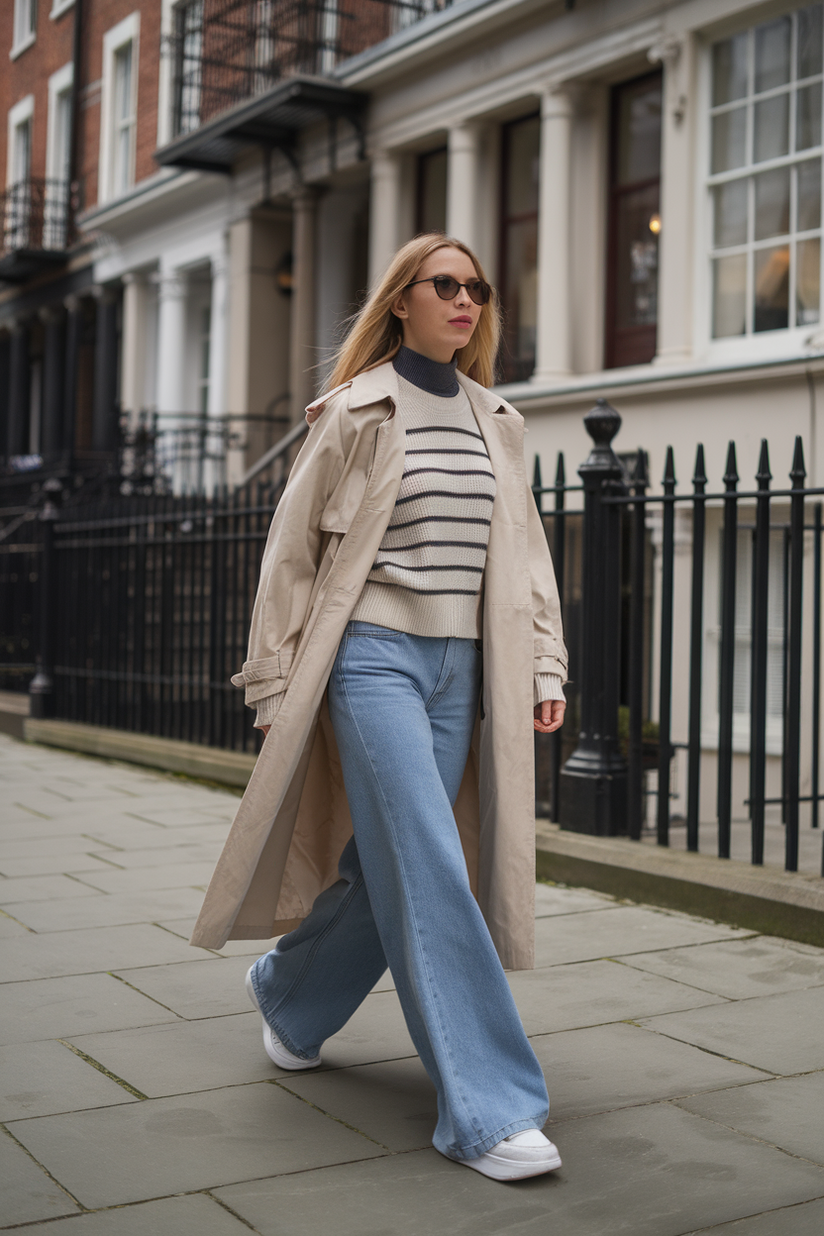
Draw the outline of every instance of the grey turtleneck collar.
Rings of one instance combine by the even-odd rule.
[[[456,359],[446,363],[436,362],[402,345],[393,360],[393,367],[400,376],[414,385],[434,395],[444,397],[454,397],[461,390],[456,377]]]

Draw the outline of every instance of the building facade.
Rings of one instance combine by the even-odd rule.
[[[360,0],[73,0],[14,0],[0,14],[0,40],[11,58],[0,89],[7,116],[5,214],[0,300],[0,422],[7,478],[42,476],[51,465],[91,470],[148,425],[175,485],[236,481],[291,427],[320,385],[348,317],[398,245],[421,230],[442,229],[473,245],[503,298],[507,326],[500,361],[501,390],[526,416],[528,452],[551,475],[559,449],[573,472],[589,451],[581,415],[602,395],[622,413],[619,453],[647,450],[655,485],[672,444],[680,485],[690,478],[697,443],[704,443],[710,492],[721,490],[728,440],[735,440],[742,479],[755,475],[761,438],[768,438],[777,480],[789,472],[794,435],[804,438],[809,485],[824,484],[824,331],[820,319],[822,191],[822,5],[787,0]],[[708,682],[716,672],[720,512],[710,505],[707,559],[706,656]],[[742,619],[736,722],[743,746],[748,722],[746,622]],[[773,750],[781,745],[779,651],[771,659]],[[689,571],[690,526],[677,527],[676,596]],[[687,646],[687,608],[675,606],[675,648]],[[707,690],[707,745],[717,730],[714,691]],[[747,554],[740,554],[739,596],[748,596]],[[782,615],[771,616],[770,640],[780,649]],[[777,531],[773,570],[781,572],[781,537]]]

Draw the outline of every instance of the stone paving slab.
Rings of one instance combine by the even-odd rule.
[[[0,1121],[4,1121],[120,1104],[135,1100],[122,1086],[89,1065],[62,1043],[52,1040],[36,1042],[26,1042],[0,1047]]]
[[[795,1155],[824,1165],[824,1071],[797,1077],[780,1079],[765,1084],[745,1086],[679,1101],[679,1106],[738,1131],[771,1143]]]
[[[824,1198],[786,1208],[771,1210],[763,1214],[713,1227],[687,1233],[688,1236],[723,1236],[820,1236],[824,1229]]]
[[[540,884],[536,886],[535,901],[536,919],[556,915],[566,915],[603,909],[615,909],[615,898],[578,888],[574,889],[545,884]]]
[[[599,960],[537,970],[511,973],[508,978],[528,1035],[543,1034],[693,1008],[726,1003],[722,998],[610,960]],[[603,947],[608,947],[608,937],[605,932]]]
[[[813,955],[800,951],[804,947],[764,937],[712,943],[625,958],[626,964],[671,978],[709,992],[740,999],[824,984],[824,953],[817,951]]]
[[[78,899],[71,899],[18,903],[14,905],[14,917],[37,933],[70,932],[81,928],[108,927],[138,923],[186,914],[198,909],[204,899],[202,891],[187,887],[172,887],[163,889],[146,890],[136,895],[108,896],[84,900],[82,905]]]
[[[97,895],[103,890],[93,887],[79,879],[60,874],[55,875],[9,878],[0,879],[0,902],[3,906],[12,907],[19,903],[60,900]]]
[[[207,1195],[200,1193],[137,1204],[83,1214],[73,1219],[38,1224],[35,1236],[246,1236],[249,1230],[248,1226],[229,1212],[226,1207]]]
[[[84,1207],[97,1208],[208,1188],[244,1180],[294,1173],[333,1163],[355,1162],[385,1154],[383,1149],[360,1133],[324,1115],[276,1085],[265,1082],[166,1099],[150,1100],[114,1107],[8,1123],[14,1135]]]
[[[0,1209],[0,1223],[4,1227],[21,1224],[32,1224],[58,1216],[77,1215],[80,1208],[55,1181],[51,1179],[7,1133],[3,1133],[0,1137],[0,1185],[2,1189],[2,1205]]]
[[[208,884],[214,869],[214,863],[209,861],[174,864],[169,867],[145,867],[126,870],[108,869],[76,877],[76,882],[83,888],[116,895],[130,894],[144,890],[148,892],[166,889],[189,888],[203,888]],[[0,895],[4,891],[0,884]]]
[[[103,973],[20,982],[6,985],[0,1005],[0,1043],[26,1042],[67,1037],[92,1028],[113,1030],[138,1024],[154,1024],[172,1019],[174,1014],[110,975]]]
[[[505,1187],[442,1157],[431,1150],[274,1180],[252,1182],[214,1191],[263,1236],[317,1236],[328,1229],[329,1216],[333,1214],[335,1236],[361,1236],[371,1232],[405,1236],[448,1231],[451,1236],[491,1236],[495,1233],[517,1232],[519,1236],[544,1236],[553,1232],[569,1236],[683,1236],[686,1214],[704,1227],[765,1209],[804,1201],[824,1195],[824,1170],[664,1104],[632,1109],[565,1123],[552,1130],[562,1141],[563,1168],[552,1174]]]
[[[731,1003],[718,1007],[698,1009],[642,1020],[641,1024],[653,1030],[779,1075],[803,1073],[824,1068],[824,989],[820,987]]]
[[[0,953],[0,982],[26,981],[41,978],[115,970],[123,970],[155,963],[162,964],[211,958],[215,955],[205,950],[193,949],[181,938],[150,923],[42,934],[27,931],[6,944]]]
[[[166,867],[170,864],[198,862],[217,863],[224,839],[180,841],[181,831],[170,831],[171,838],[160,838],[161,843],[149,848],[137,848],[133,850],[109,849],[105,856],[110,868],[125,870],[137,868],[155,868],[159,866]],[[90,844],[90,849],[97,857],[99,861],[102,857],[99,847]],[[80,871],[79,866],[72,869]],[[94,865],[99,867],[100,861]]]
[[[243,980],[250,964],[248,958],[218,958],[213,956],[206,960],[183,961],[178,964],[136,969],[118,973],[136,989],[187,1019],[213,1017],[248,1011],[250,1004]]]
[[[541,967],[594,959],[608,955],[613,957],[718,940],[743,938],[753,933],[676,913],[628,905],[615,905],[610,909],[572,915],[557,919],[543,918],[536,922],[536,966]]]

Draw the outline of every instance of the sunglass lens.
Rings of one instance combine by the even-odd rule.
[[[434,283],[437,293],[442,299],[449,300],[455,297],[459,289],[460,285],[453,277],[447,276],[439,276],[434,279]]]
[[[479,305],[486,304],[489,299],[489,286],[484,282],[480,280],[475,280],[469,282],[466,286],[469,295],[473,302]]]

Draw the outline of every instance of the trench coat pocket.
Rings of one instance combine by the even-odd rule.
[[[280,650],[271,656],[244,662],[241,672],[232,676],[231,681],[234,686],[245,688],[245,703],[251,706],[261,699],[283,692],[286,688],[287,678],[293,657],[292,651]]]

